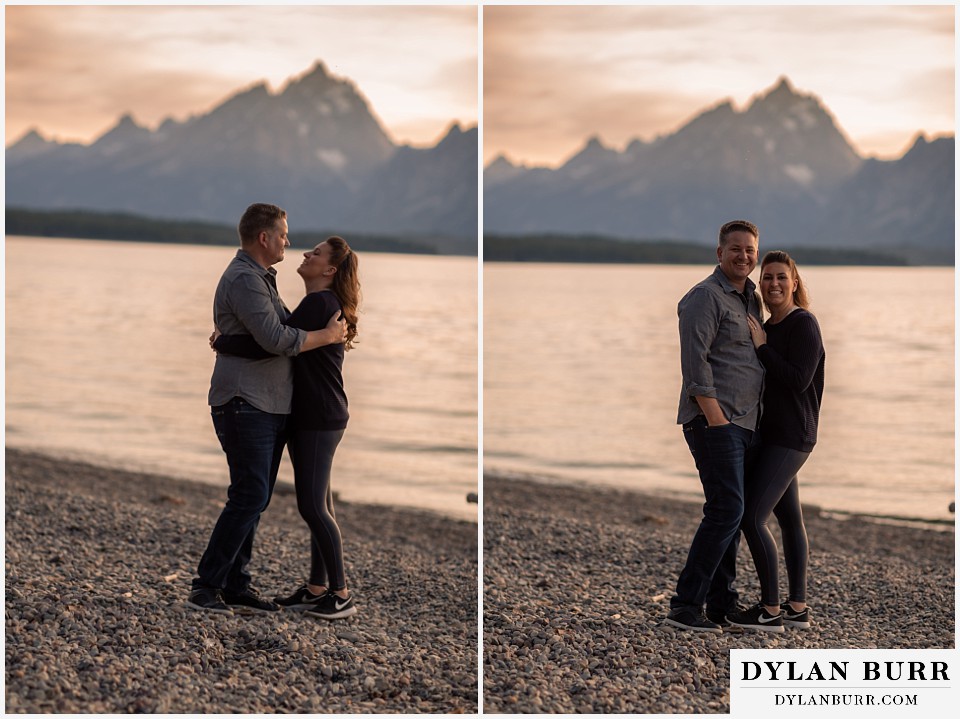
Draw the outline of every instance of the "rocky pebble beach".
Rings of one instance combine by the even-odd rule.
[[[808,598],[813,626],[810,630],[788,629],[782,634],[735,629],[716,634],[675,631],[662,622],[700,516],[700,504],[609,489],[541,484],[514,477],[485,477],[483,498],[484,554],[484,711],[495,713],[550,712],[575,713],[729,713],[729,650],[736,648],[954,648],[954,527],[937,530],[881,523],[858,517],[838,519],[809,506],[804,508],[810,547]],[[744,605],[759,601],[759,588],[746,542],[741,542],[738,585]],[[781,566],[781,588],[785,592],[785,573]]]
[[[380,506],[339,503],[337,512],[344,539],[347,576],[359,613],[332,623],[291,612],[227,617],[184,607],[194,570],[225,499],[225,487],[109,469],[8,449],[6,455],[5,513],[6,561],[6,711],[16,713],[218,713],[477,712],[477,525],[424,512]],[[266,596],[291,592],[306,578],[309,535],[290,492],[277,492],[261,521],[251,569],[256,587]]]

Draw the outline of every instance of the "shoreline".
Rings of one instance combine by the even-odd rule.
[[[813,627],[779,634],[738,630],[707,634],[677,631],[663,624],[673,590],[701,516],[700,503],[608,488],[553,485],[487,475],[484,479],[484,708],[488,712],[641,713],[729,713],[729,650],[733,648],[807,649],[846,648],[954,648],[954,530],[895,526],[858,517],[838,519],[807,505],[803,509],[811,548],[807,587]],[[745,541],[740,544],[738,584],[741,604],[752,605],[759,599],[759,585]],[[781,594],[786,594],[786,578],[781,559]],[[915,611],[933,605],[937,613]]]
[[[484,480],[496,482],[515,482],[550,488],[568,488],[582,493],[599,492],[610,492],[641,496],[651,500],[698,506],[703,503],[702,494],[698,496],[679,492],[660,491],[656,489],[638,488],[626,488],[616,484],[590,483],[584,480],[533,472],[496,469],[484,473]],[[880,514],[851,510],[829,508],[803,501],[804,512],[811,512],[820,517],[843,521],[854,519],[863,521],[889,524],[933,531],[954,531],[956,523],[955,518],[925,518],[909,516]]]
[[[225,492],[229,482],[229,471],[222,453],[217,458],[218,467],[223,464],[216,479],[208,475],[191,473],[181,470],[140,465],[133,461],[126,461],[106,455],[80,452],[69,448],[12,443],[8,442],[5,449],[23,454],[39,456],[58,462],[82,464],[108,472],[120,471],[144,476],[161,477],[165,480],[182,481],[217,488]],[[475,492],[465,491],[459,496],[461,506],[457,509],[449,505],[444,508],[392,503],[388,499],[382,502],[366,498],[341,499],[339,491],[334,490],[335,500],[357,505],[367,505],[394,510],[429,514],[437,518],[455,521],[467,521],[476,526],[478,522],[474,505],[467,497]],[[281,465],[281,472],[274,490],[275,494],[293,494],[295,491],[291,473],[285,474]],[[283,462],[288,463],[290,458],[285,454]]]
[[[6,454],[6,711],[13,713],[79,712],[222,713],[475,712],[477,708],[477,524],[423,511],[341,502],[336,509],[344,540],[347,577],[360,611],[348,620],[324,622],[294,613],[230,617],[193,611],[184,606],[196,565],[225,500],[225,487],[86,464],[8,448]],[[309,535],[291,494],[276,493],[261,520],[251,567],[255,585],[265,597],[293,590],[306,578]],[[417,591],[429,577],[431,592]]]

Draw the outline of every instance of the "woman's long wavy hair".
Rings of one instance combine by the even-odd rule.
[[[330,262],[338,269],[333,275],[333,282],[330,288],[340,301],[344,317],[347,323],[347,336],[344,349],[349,350],[353,348],[358,333],[357,328],[358,316],[361,300],[361,289],[358,271],[358,258],[344,239],[338,236],[330,236],[325,241],[331,249]]]
[[[787,252],[783,251],[771,251],[766,253],[761,262],[761,274],[764,267],[772,263],[778,263],[787,265],[792,278],[797,281],[797,287],[793,294],[793,300],[796,305],[804,309],[809,309],[810,305],[809,296],[804,283],[800,275],[795,262]],[[769,314],[770,308],[763,304]]]

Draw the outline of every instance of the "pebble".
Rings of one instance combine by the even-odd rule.
[[[484,711],[491,713],[605,713],[672,714],[729,713],[729,650],[735,648],[950,648],[954,646],[954,532],[886,525],[855,518],[841,522],[804,511],[811,548],[809,594],[814,628],[777,634],[743,631],[698,635],[674,630],[663,624],[675,583],[701,515],[699,504],[614,490],[549,485],[488,475],[484,477]],[[743,604],[757,601],[759,589],[746,543],[741,541],[738,586]],[[922,606],[944,606],[935,621],[915,610]],[[854,589],[859,601],[844,602]],[[642,517],[657,516],[654,528]]]
[[[263,714],[304,712],[477,713],[477,676],[460,668],[477,666],[477,525],[425,512],[339,503],[336,511],[343,535],[348,582],[357,601],[358,614],[341,622],[327,622],[298,614],[225,616],[190,610],[184,606],[195,569],[225,499],[224,487],[90,466],[8,448],[6,452],[6,708],[17,713],[131,713],[194,714],[232,712]],[[296,509],[296,496],[277,494],[260,521],[251,569],[255,586],[266,596],[293,591],[308,571],[309,534]],[[430,592],[417,592],[415,607],[408,597],[429,576]]]

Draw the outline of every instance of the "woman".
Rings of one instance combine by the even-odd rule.
[[[797,475],[816,443],[819,412],[823,390],[825,356],[818,322],[810,311],[807,293],[794,261],[785,251],[766,253],[761,264],[760,293],[770,317],[762,327],[754,318],[748,317],[752,339],[758,356],[766,371],[762,414],[759,429],[763,447],[748,471],[745,486],[745,511],[741,526],[753,558],[761,586],[761,602],[754,607],[726,616],[731,624],[753,629],[784,632],[784,625],[809,629],[810,622],[805,593],[808,544],[800,504]],[[771,512],[775,514],[781,529],[789,587],[788,601],[780,605],[778,581],[778,549],[768,524]]]
[[[330,475],[335,450],[342,437],[348,421],[347,399],[343,388],[342,369],[344,351],[352,348],[356,337],[360,294],[357,257],[342,238],[334,235],[304,254],[304,260],[297,270],[304,282],[307,294],[285,324],[305,330],[324,328],[335,313],[342,313],[347,323],[346,343],[327,345],[294,357],[294,393],[288,446],[294,470],[298,509],[311,530],[311,565],[309,580],[289,596],[274,599],[282,607],[304,611],[309,615],[329,620],[345,618],[357,612],[347,587],[343,563],[341,536],[334,512]],[[270,356],[248,335],[221,335],[213,343],[217,351],[255,359]]]

